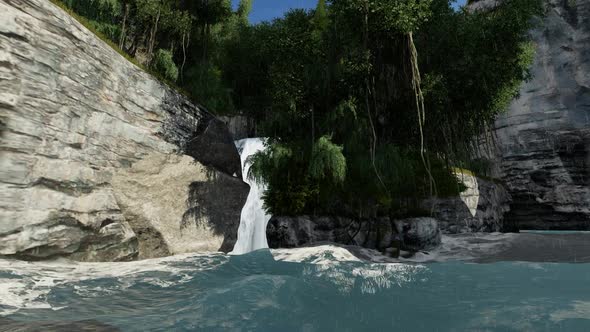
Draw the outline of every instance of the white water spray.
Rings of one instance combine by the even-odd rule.
[[[264,140],[260,138],[248,138],[242,140],[236,141],[236,145],[240,153],[242,169],[242,176],[244,181],[250,185],[250,191],[245,204],[241,212],[241,216],[237,241],[231,254],[242,255],[258,249],[268,248],[266,233],[267,224],[271,216],[267,214],[263,207],[264,203],[262,197],[265,188],[264,184],[258,183],[256,181],[248,179],[248,173],[251,165],[247,162],[247,158],[255,153],[264,149]]]

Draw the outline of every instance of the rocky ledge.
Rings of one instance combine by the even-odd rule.
[[[399,244],[403,250],[414,252],[433,249],[441,243],[441,233],[437,220],[432,218],[414,218],[395,220],[391,220],[387,217],[371,219],[354,219],[343,217],[318,217],[303,216],[299,217],[272,217],[267,226],[267,240],[270,248],[291,248],[328,243],[359,246],[384,252],[390,252]]]
[[[240,159],[226,126],[200,106],[194,104],[130,63],[67,14],[46,0],[3,0],[0,6],[0,255],[29,259],[41,259],[58,256],[87,261],[112,261],[163,256],[182,252],[231,250],[236,239],[241,210],[250,188],[241,180]]]

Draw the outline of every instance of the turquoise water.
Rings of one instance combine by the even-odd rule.
[[[558,230],[521,230],[518,232],[522,233],[537,234],[590,234],[590,231],[579,231],[575,230],[571,231],[565,230],[560,231]]]
[[[570,264],[508,263],[476,264],[457,262],[422,264],[379,264],[360,262],[342,262],[331,259],[331,253],[306,259],[303,263],[276,261],[267,249],[242,256],[211,255],[203,256],[183,256],[167,259],[128,263],[89,264],[57,263],[53,264],[0,261],[0,314],[9,319],[20,321],[74,321],[93,319],[125,331],[447,331],[590,331],[590,264]]]

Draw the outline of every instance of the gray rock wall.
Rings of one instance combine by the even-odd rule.
[[[437,218],[442,232],[448,234],[479,232],[499,232],[504,231],[510,228],[505,225],[505,215],[510,209],[511,198],[503,185],[493,181],[482,179],[466,173],[457,173],[456,175],[461,182],[465,185],[466,189],[459,197],[441,198],[436,198],[425,200],[422,204],[422,209],[433,212],[433,217]]]
[[[402,250],[415,251],[432,249],[441,243],[441,233],[437,220],[432,218],[413,218],[396,220],[392,221],[386,217],[371,219],[356,219],[334,216],[301,216],[297,217],[272,217],[267,226],[267,240],[270,248],[289,248],[326,243],[335,243],[345,245],[354,245],[386,252],[395,246],[394,241],[400,241],[400,233]]]
[[[511,211],[506,215],[506,229],[569,229],[590,230],[590,0],[549,0],[547,4],[547,14],[537,29],[531,32],[537,51],[532,70],[533,79],[523,85],[518,99],[514,101],[508,112],[497,120],[496,127],[498,172],[512,197]]]
[[[236,140],[240,140],[245,138],[249,138],[256,137],[256,125],[255,120],[251,118],[244,115],[239,115],[235,116],[224,116],[220,118],[227,126],[235,141]]]
[[[64,256],[85,261],[124,260],[153,257],[190,251],[232,250],[239,222],[241,208],[247,196],[248,186],[241,181],[240,160],[231,136],[224,124],[202,108],[193,104],[126,60],[63,11],[46,0],[1,0],[0,8],[0,254],[30,259]]]

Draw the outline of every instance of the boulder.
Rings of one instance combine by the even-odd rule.
[[[85,261],[113,261],[164,256],[181,252],[231,250],[239,223],[241,208],[248,194],[248,186],[241,181],[240,159],[229,132],[223,123],[200,106],[193,103],[129,62],[62,10],[46,0],[5,0],[0,5],[0,255],[29,259],[42,259],[59,256]]]
[[[394,221],[398,231],[402,238],[402,249],[408,251],[414,252],[433,249],[441,244],[441,232],[438,225],[438,221],[436,219],[427,217],[423,217],[419,218],[413,218],[397,220]]]

